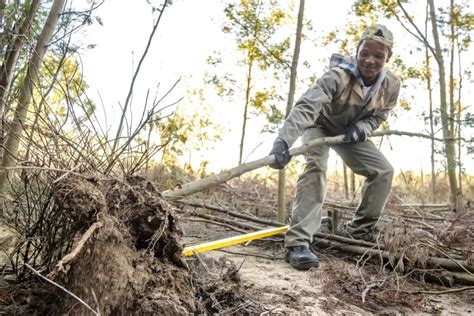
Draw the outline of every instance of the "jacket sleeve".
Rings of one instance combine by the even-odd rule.
[[[284,140],[287,144],[289,148],[293,145],[297,138],[302,135],[305,129],[315,124],[316,121],[323,106],[331,103],[341,84],[341,75],[335,70],[330,70],[317,80],[317,84],[302,95],[302,96],[295,104],[280,130],[278,137]]]
[[[378,112],[374,115],[360,120],[355,123],[358,128],[364,131],[366,135],[370,135],[374,131],[380,126],[382,122],[386,121],[391,110],[396,106],[400,90],[400,81],[398,81],[397,86],[394,92],[390,98],[386,105],[383,106],[382,110]]]

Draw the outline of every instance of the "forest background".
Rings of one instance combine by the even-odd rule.
[[[35,180],[46,181],[39,175],[46,170],[46,178],[55,181],[68,172],[98,171],[107,174],[151,173],[151,169],[174,170],[167,184],[168,188],[192,178],[181,178],[180,173],[200,177],[267,155],[290,102],[289,87],[299,1],[167,1],[165,7],[159,1],[109,1],[101,2],[35,1],[2,1],[2,95],[2,168],[0,174],[0,186],[3,196],[11,201],[18,184],[34,172]],[[383,128],[427,135],[438,140],[400,136],[392,136],[375,139],[398,172],[396,184],[404,189],[408,199],[457,202],[457,197],[472,198],[474,164],[472,156],[473,123],[472,110],[472,68],[474,59],[471,42],[474,15],[468,1],[353,1],[337,0],[328,5],[308,0],[305,8],[294,98],[298,97],[325,72],[331,53],[353,54],[361,29],[375,22],[386,24],[395,33],[395,50],[389,67],[404,80],[398,107]],[[348,172],[334,154],[330,159],[332,183],[347,195],[349,185],[353,194],[360,186],[360,179],[348,181]],[[293,181],[302,168],[302,159],[295,159],[288,169]],[[267,168],[257,173],[264,179],[276,181],[276,172]]]

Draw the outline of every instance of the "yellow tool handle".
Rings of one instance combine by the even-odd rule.
[[[246,242],[247,241],[258,239],[275,235],[286,232],[290,226],[286,225],[281,227],[271,228],[259,231],[241,235],[214,241],[192,246],[185,247],[182,252],[184,256],[188,256],[192,255],[196,253],[200,253],[229,246]]]

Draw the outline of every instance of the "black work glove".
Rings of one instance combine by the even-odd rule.
[[[366,141],[367,139],[367,135],[364,130],[361,129],[356,126],[358,125],[350,125],[345,131],[345,136],[343,140],[345,142],[354,143],[354,144]]]
[[[277,138],[273,143],[273,147],[270,153],[270,156],[272,153],[275,157],[275,162],[271,164],[270,163],[270,167],[276,169],[283,169],[286,164],[291,160],[291,157],[287,143],[282,139],[281,138]]]

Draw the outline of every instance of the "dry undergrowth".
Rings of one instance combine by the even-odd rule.
[[[406,291],[412,287],[406,278],[403,278],[394,273],[377,271],[377,267],[368,265],[358,269],[352,267],[340,260],[335,260],[320,269],[314,269],[309,272],[310,283],[315,285],[321,284],[325,293],[332,295],[345,302],[362,308],[368,311],[376,313],[382,312],[387,313],[391,310],[397,313],[412,313],[420,309],[423,303],[423,299],[418,296],[412,295]]]

